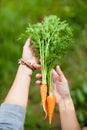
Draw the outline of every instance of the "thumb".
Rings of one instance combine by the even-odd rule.
[[[25,43],[24,48],[27,47],[31,46],[30,45],[31,38],[28,38]]]

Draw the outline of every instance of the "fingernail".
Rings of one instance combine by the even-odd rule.
[[[32,40],[32,36],[30,36],[29,39]]]
[[[60,69],[60,67],[61,66],[57,65],[57,69]]]
[[[56,66],[59,68],[59,65]]]

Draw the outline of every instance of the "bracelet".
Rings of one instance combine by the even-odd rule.
[[[21,58],[18,60],[18,64],[25,65],[29,68],[34,71],[35,69],[32,63],[31,62],[24,60],[26,59]]]

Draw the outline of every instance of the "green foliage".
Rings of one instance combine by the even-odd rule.
[[[87,102],[86,104],[87,100],[87,83],[84,83],[82,88],[79,88],[79,87],[75,89],[76,88],[72,89],[71,94],[72,97],[77,111],[77,116],[79,121],[82,126],[86,126],[87,125],[85,121],[86,119],[87,121],[87,111],[86,113],[87,106]]]

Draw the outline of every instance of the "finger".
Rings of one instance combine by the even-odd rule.
[[[31,39],[32,38],[28,38],[25,43],[24,47],[29,47]]]
[[[41,79],[42,77],[42,75],[40,74],[36,74],[36,78]]]
[[[65,80],[66,79],[62,71],[58,65],[56,68],[57,75],[58,74],[61,79],[61,80]]]
[[[36,83],[37,86],[39,86],[43,83],[39,80],[37,80]]]
[[[59,81],[59,77],[56,71],[53,69],[52,72],[53,79],[54,83],[57,83]]]
[[[41,70],[41,66],[38,64],[33,64],[33,67],[36,69]]]

